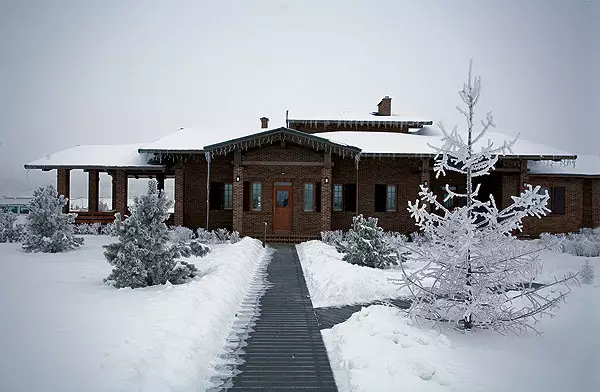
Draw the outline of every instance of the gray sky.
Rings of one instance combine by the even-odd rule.
[[[448,127],[460,121],[455,109],[470,57],[474,59],[475,72],[483,77],[484,89],[479,108],[481,114],[491,110],[495,115],[498,131],[512,136],[521,131],[522,137],[578,153],[600,153],[598,133],[600,48],[600,5],[598,0],[454,1],[148,1],[0,1],[0,195],[26,193],[42,183],[55,183],[55,173],[25,172],[23,164],[53,152],[79,144],[150,142],[181,127],[210,128],[257,131],[260,116],[270,116],[273,125],[282,125],[286,109],[318,114],[342,110],[373,111],[382,96],[391,95],[394,112],[442,120]]]

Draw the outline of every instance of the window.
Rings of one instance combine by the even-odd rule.
[[[397,194],[395,185],[388,185],[387,188],[387,195],[386,210],[389,211],[396,211]]]
[[[451,210],[454,206],[454,198],[449,198],[446,200],[449,194],[446,189],[445,185],[443,188],[442,186],[443,194],[443,204],[445,208]],[[456,192],[456,186],[448,186],[448,189],[453,192]]]
[[[343,211],[344,204],[343,201],[343,185],[339,184],[334,184],[333,195],[333,211]]]
[[[565,214],[565,187],[555,187],[547,188],[541,187],[538,193],[543,194],[548,191],[549,199],[547,206],[551,211],[552,214],[557,214],[561,215]]]
[[[315,210],[315,188],[313,183],[305,183],[304,186],[304,211],[311,212]]]
[[[232,183],[214,182],[210,182],[209,205],[209,210],[217,210],[232,209]]]
[[[333,190],[333,211],[337,211],[356,212],[356,184],[351,183],[349,184],[335,184]]]
[[[262,184],[257,182],[256,183],[252,183],[252,187],[251,206],[252,210],[262,210]]]
[[[232,188],[232,183],[226,183],[224,184],[223,207],[225,209],[232,209],[232,193],[233,195]]]

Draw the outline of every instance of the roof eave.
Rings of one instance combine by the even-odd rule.
[[[26,169],[38,169],[45,170],[62,169],[60,168],[69,169],[98,169],[107,170],[122,169],[145,170],[153,170],[162,171],[166,169],[165,165],[139,166],[140,165],[134,166],[114,165],[39,165],[25,164],[24,167]]]

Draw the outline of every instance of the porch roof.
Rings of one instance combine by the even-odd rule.
[[[574,162],[566,164],[562,162],[542,161],[528,161],[528,167],[529,173],[533,175],[560,175],[583,176],[587,176],[600,177],[600,156],[594,155],[579,154]]]
[[[137,151],[144,144],[128,144],[126,145],[81,145],[50,154],[24,165],[25,169],[53,169],[57,168],[90,169],[128,168],[148,170],[163,170],[166,166],[147,163],[145,154],[141,154]]]
[[[303,144],[318,150],[328,151],[339,155],[357,157],[360,153],[362,149],[345,143],[339,143],[323,137],[316,135],[298,131],[290,128],[281,127],[273,129],[210,145],[204,146],[204,152],[212,154],[224,154],[239,149],[245,149],[275,142],[273,141],[286,140],[299,144]]]

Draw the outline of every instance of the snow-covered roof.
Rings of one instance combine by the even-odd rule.
[[[306,115],[301,113],[291,112],[287,115],[290,122],[312,122],[312,121],[337,123],[338,122],[347,122],[370,123],[374,122],[387,123],[391,122],[414,123],[420,122],[425,123],[432,124],[432,120],[423,118],[419,116],[393,114],[389,116],[376,115],[369,112],[363,112],[341,111],[336,113],[313,115]]]
[[[205,146],[213,145],[234,138],[247,136],[249,133],[247,129],[241,130],[237,132],[233,131],[224,131],[220,129],[206,128],[207,129],[185,128],[180,129],[165,136],[151,143],[139,147],[139,152],[183,152],[187,153],[203,151]]]
[[[335,142],[359,147],[362,151],[362,155],[418,155],[422,156],[433,155],[434,151],[428,144],[440,147],[442,135],[440,131],[430,127],[423,127],[417,131],[408,133],[398,133],[363,131],[345,131],[323,132],[314,134]],[[519,138],[512,148],[513,152],[506,155],[524,157],[533,159],[546,157],[550,158],[565,159],[574,158],[575,154]],[[487,143],[488,138],[496,145],[500,145],[505,141],[511,141],[513,137],[494,132],[488,132],[480,142]]]
[[[50,169],[59,167],[80,168],[108,168],[115,167],[142,168],[147,169],[156,168],[160,169],[165,166],[159,165],[147,164],[144,154],[140,154],[138,150],[144,144],[128,144],[126,145],[81,145],[57,152],[38,159],[25,165],[25,169]]]
[[[548,175],[570,175],[593,176],[600,176],[600,156],[592,155],[578,154],[577,159],[573,162],[532,161],[528,161],[529,174]]]

